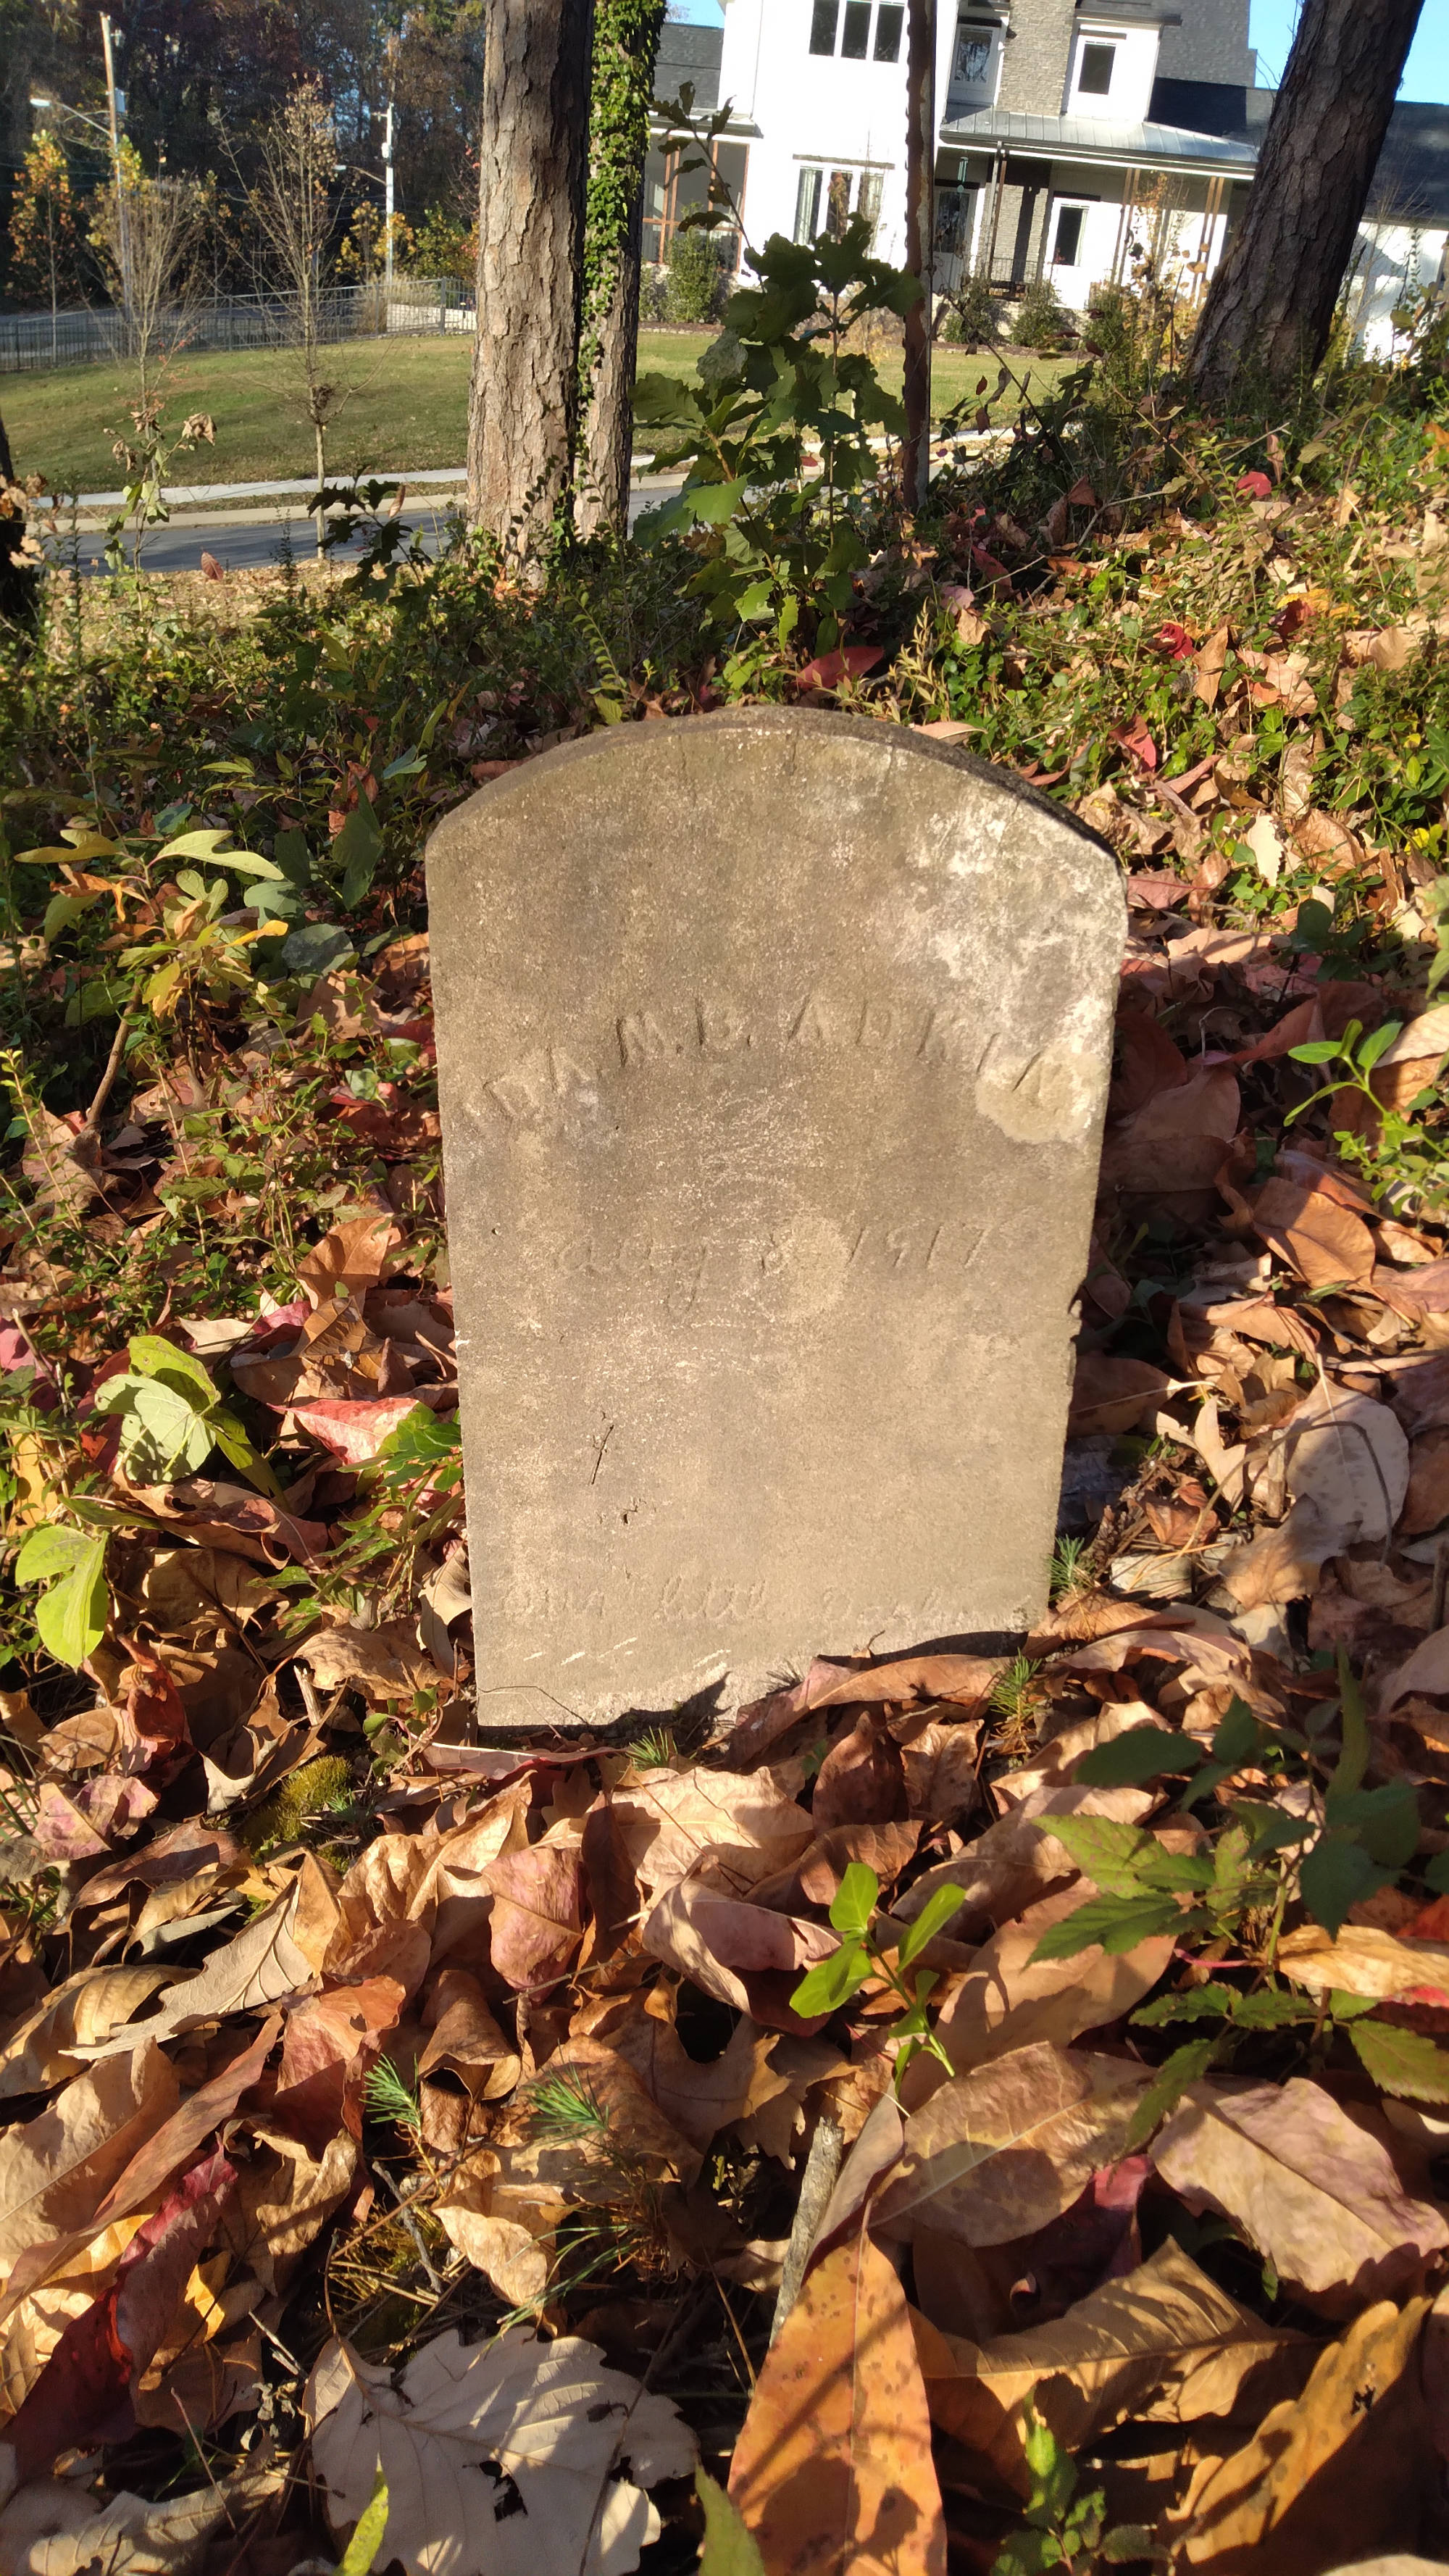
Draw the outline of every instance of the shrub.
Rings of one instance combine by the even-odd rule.
[[[1067,335],[1067,319],[1054,285],[1044,277],[1027,288],[1012,327],[1011,336],[1014,345],[1040,351],[1050,351],[1061,347]]]
[[[997,336],[997,311],[987,281],[979,275],[964,280],[952,300],[952,310],[942,335],[947,344],[971,348],[994,346]]]
[[[665,292],[665,316],[672,324],[694,324],[715,318],[728,282],[719,250],[704,230],[688,230],[677,233],[672,245]]]

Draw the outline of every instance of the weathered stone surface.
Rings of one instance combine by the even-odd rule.
[[[749,710],[596,733],[482,790],[434,833],[427,859],[451,1252],[456,1293],[481,1722],[529,1726],[665,1708],[719,1683],[721,1705],[751,1696],[810,1655],[1019,1631],[1043,1608],[1070,1375],[1071,1300],[1084,1269],[1125,917],[1117,870],[1100,843],[1011,778],[903,729],[839,715]]]

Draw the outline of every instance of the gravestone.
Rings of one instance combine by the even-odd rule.
[[[1071,1370],[1072,1299],[1085,1267],[1125,914],[1116,864],[1092,835],[1010,777],[908,729],[827,713],[745,710],[599,731],[483,789],[438,827],[428,849],[431,941],[480,1700],[484,1729],[662,1711],[715,1688],[721,1707],[755,1696],[816,1652],[885,1651],[930,1640],[1001,1642],[1044,1609]]]

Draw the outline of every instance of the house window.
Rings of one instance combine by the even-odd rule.
[[[1085,209],[1079,206],[1063,206],[1058,209],[1052,264],[1056,266],[1073,267],[1078,265],[1080,257]]]
[[[880,213],[884,174],[874,171],[831,170],[807,166],[799,170],[794,237],[801,244],[815,240],[823,232],[834,240],[842,237],[852,218],[865,218],[873,240]]]
[[[958,32],[957,46],[953,74],[953,85],[975,88],[986,86],[989,78],[993,42],[989,35],[962,27]]]
[[[1117,48],[1113,44],[1088,42],[1083,45],[1078,71],[1078,89],[1081,94],[1104,97],[1110,94]]]
[[[839,0],[814,0],[809,51],[814,55],[833,55],[835,51],[839,14]]]
[[[846,0],[841,55],[843,59],[865,60],[868,54],[871,13],[871,0]]]
[[[813,0],[809,49],[813,55],[838,56],[841,60],[864,61],[872,57],[878,62],[897,62],[900,57],[905,11],[895,0],[886,0],[878,7],[870,0],[830,0]]]

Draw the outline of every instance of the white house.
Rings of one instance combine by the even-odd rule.
[[[1084,309],[1093,286],[1127,276],[1134,244],[1146,248],[1189,296],[1211,276],[1251,180],[1273,95],[1257,88],[1246,0],[1119,0],[940,0],[937,39],[936,273],[946,292],[975,272],[1004,290],[1049,276],[1067,305]],[[725,28],[667,27],[656,88],[661,101],[693,83],[696,114],[728,101],[730,125],[715,148],[717,172],[740,210],[744,239],[758,243],[777,231],[802,239],[866,213],[881,257],[900,262],[905,246],[906,12],[900,0],[724,0]],[[1449,234],[1449,111],[1400,107],[1361,244],[1360,322],[1373,344],[1392,332],[1388,317],[1411,283],[1432,284],[1442,273]],[[645,257],[666,262],[678,216],[707,192],[708,174],[683,172],[662,117],[646,203]]]

